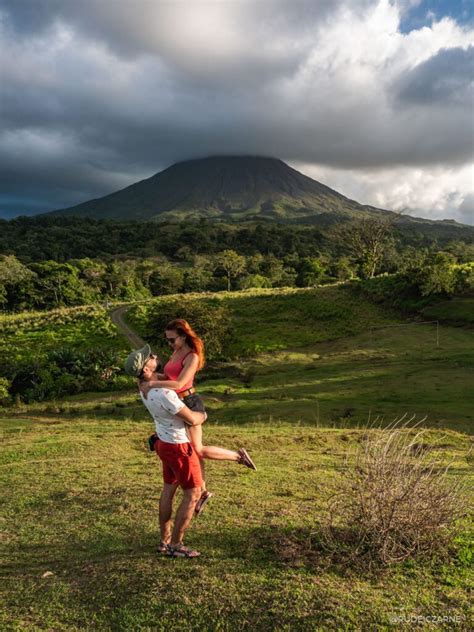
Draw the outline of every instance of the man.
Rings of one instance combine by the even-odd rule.
[[[174,557],[198,557],[200,553],[183,545],[184,534],[191,521],[196,504],[201,494],[202,479],[199,459],[186,434],[186,425],[199,425],[205,421],[207,414],[190,410],[172,389],[152,389],[146,399],[141,391],[142,401],[154,419],[158,438],[155,444],[155,449],[163,464],[164,487],[160,498],[159,515],[161,538],[159,552]],[[141,349],[134,351],[128,356],[125,365],[126,373],[141,380],[150,378],[158,368],[158,357],[152,354],[149,344]],[[177,510],[173,529],[171,520],[174,496],[179,485],[183,491],[183,499]]]

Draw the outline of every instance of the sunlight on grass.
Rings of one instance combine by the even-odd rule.
[[[0,615],[0,629],[103,630],[183,630],[183,619],[189,629],[248,630],[389,629],[388,613],[398,611],[430,614],[447,610],[465,619],[470,605],[469,585],[471,528],[468,523],[452,559],[437,563],[400,565],[377,578],[330,564],[321,548],[310,549],[324,516],[331,487],[351,465],[352,454],[371,424],[386,425],[405,410],[427,416],[426,449],[434,451],[446,465],[451,462],[451,475],[472,481],[472,443],[474,394],[471,387],[474,350],[472,330],[441,326],[439,348],[433,326],[381,327],[399,321],[394,314],[364,303],[337,287],[314,290],[269,290],[219,295],[232,309],[237,338],[234,342],[235,359],[197,381],[210,415],[203,429],[206,443],[234,448],[246,446],[260,468],[256,474],[230,463],[207,463],[207,483],[216,496],[189,532],[189,543],[203,551],[203,557],[188,564],[156,557],[157,503],[161,486],[160,466],[145,441],[154,428],[131,379],[117,392],[88,393],[5,408],[0,419],[3,447],[0,464],[4,517],[2,525],[4,611]],[[40,319],[30,331],[18,331],[20,354],[36,345],[43,350],[67,338],[81,345],[94,344],[102,334],[85,314],[82,323],[57,322],[54,331]],[[127,353],[127,343],[112,332],[105,342]],[[13,344],[14,320],[10,319],[7,347]]]
[[[152,423],[138,425],[111,418],[97,421],[80,418],[38,423],[11,418],[3,422],[3,442],[9,455],[1,467],[5,503],[3,588],[9,604],[2,617],[3,626],[76,630],[137,629],[138,625],[154,629],[152,621],[166,620],[166,630],[182,629],[183,616],[192,628],[221,629],[239,624],[242,629],[306,628],[342,628],[352,619],[366,629],[387,624],[387,613],[396,608],[442,608],[445,599],[450,599],[452,611],[464,616],[469,602],[467,566],[463,563],[449,565],[450,584],[442,584],[443,566],[402,566],[388,571],[378,579],[327,566],[323,551],[308,557],[295,536],[309,539],[325,512],[328,490],[350,463],[350,454],[364,431],[297,427],[287,421],[273,425],[205,427],[207,442],[230,447],[247,446],[260,468],[257,474],[230,463],[207,463],[208,487],[216,494],[203,516],[191,526],[188,542],[202,551],[203,557],[191,564],[161,559],[153,553],[157,538],[157,502],[160,486],[160,469],[155,456],[146,450],[145,440]],[[452,460],[460,473],[473,476],[466,458],[468,438],[460,433],[430,431],[427,440],[436,442],[445,462]],[[196,599],[181,599],[187,595],[197,595]]]

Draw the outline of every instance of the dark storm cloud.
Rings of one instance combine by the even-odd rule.
[[[442,49],[438,53],[416,67],[401,80],[399,88],[399,98],[409,103],[435,106],[440,105],[458,105],[463,106],[472,102],[474,95],[474,46],[470,46],[467,50],[459,47],[448,49]]]
[[[260,154],[277,156],[287,160],[345,169],[464,164],[471,154],[468,65],[473,53],[464,43],[465,36],[454,24],[431,34],[420,63],[419,44],[397,33],[397,8],[382,0],[343,0],[252,2],[108,2],[96,0],[5,0],[0,5],[0,35],[3,39],[1,104],[0,179],[4,210],[18,209],[23,197],[26,210],[63,207],[111,192],[154,173],[176,161],[213,154]],[[441,51],[436,38],[446,47],[453,40],[457,47]],[[456,98],[456,117],[447,115]],[[431,90],[432,98],[423,101],[422,93]]]

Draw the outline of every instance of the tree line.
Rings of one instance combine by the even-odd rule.
[[[359,264],[349,257],[331,258],[324,256],[318,258],[290,256],[280,259],[272,255],[254,255],[245,257],[232,250],[226,250],[214,256],[194,255],[190,261],[176,263],[163,258],[113,260],[108,262],[87,258],[61,263],[49,261],[24,265],[13,255],[0,256],[0,306],[7,311],[49,309],[117,300],[138,300],[158,296],[181,293],[279,287],[314,287],[318,285],[357,278],[371,279],[374,268],[370,259],[370,274],[365,263]],[[447,252],[414,251],[409,248],[400,255],[393,272],[404,278],[409,287],[416,287],[420,296],[438,294],[451,295],[472,285],[473,265],[458,263],[455,257]]]
[[[284,224],[261,220],[257,222],[225,223],[204,218],[200,221],[166,222],[150,222],[99,220],[88,218],[40,216],[36,217],[21,217],[8,221],[0,219],[0,253],[14,255],[24,264],[51,260],[62,264],[72,259],[97,258],[104,260],[127,257],[151,258],[163,256],[174,261],[188,260],[191,255],[215,255],[224,250],[235,250],[239,255],[272,254],[280,259],[293,253],[300,257],[318,257],[323,254],[338,257],[347,255],[347,245],[344,233],[354,233],[354,228],[363,224],[366,238],[373,227],[389,225],[393,243],[384,255],[388,258],[393,250],[399,251],[407,246],[444,250],[450,244],[456,244],[457,251],[468,250],[461,256],[473,258],[473,234],[443,223],[426,225],[379,222],[375,219],[341,223],[335,220],[333,224],[322,227],[312,225]]]
[[[455,272],[455,266],[474,260],[474,246],[463,242],[449,241],[441,250],[438,243],[408,245],[399,239],[393,220],[366,219],[333,226],[324,236],[318,229],[272,225],[238,226],[211,224],[204,226],[171,224],[166,226],[149,223],[151,234],[145,237],[140,223],[118,223],[87,220],[100,231],[92,234],[89,246],[92,256],[74,257],[72,253],[84,251],[83,247],[73,248],[85,238],[87,223],[76,218],[62,218],[60,223],[50,218],[38,218],[33,225],[45,232],[33,250],[26,217],[5,224],[16,226],[12,232],[2,239],[11,244],[0,257],[0,307],[7,311],[55,308],[118,300],[138,300],[163,295],[179,293],[279,287],[309,287],[356,278],[370,279],[379,274],[406,274],[419,280],[419,293],[452,293],[470,274]],[[161,253],[145,256],[136,253],[137,240],[141,241],[144,252],[148,252],[146,244],[155,238],[156,230],[161,236]],[[118,233],[125,231],[123,244],[128,243],[129,251],[112,255],[122,242],[114,236],[113,225]],[[23,249],[11,247],[23,234],[25,241]],[[107,240],[101,230],[108,225],[112,230]],[[45,260],[37,260],[38,251],[50,254]],[[65,243],[71,245],[70,257],[63,249]],[[50,255],[54,245],[59,248],[54,257]]]

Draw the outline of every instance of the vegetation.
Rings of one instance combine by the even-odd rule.
[[[4,387],[0,400],[8,396],[20,397],[26,401],[39,400],[90,390],[108,390],[118,388],[124,384],[124,379],[120,374],[123,356],[127,346],[112,323],[106,310],[98,305],[54,310],[48,312],[30,312],[14,315],[0,316],[1,341],[0,346],[0,375]]]
[[[4,609],[0,620],[2,629],[45,629],[70,631],[147,630],[239,630],[388,629],[393,617],[450,615],[460,629],[469,630],[470,536],[468,525],[452,546],[449,559],[416,563],[411,560],[386,569],[383,573],[337,561],[328,551],[321,531],[328,509],[327,487],[332,487],[349,465],[345,456],[357,445],[363,431],[318,429],[295,425],[293,418],[285,423],[221,426],[209,421],[204,433],[209,443],[231,447],[246,446],[260,467],[256,474],[227,462],[207,465],[207,481],[215,496],[188,533],[188,543],[202,552],[201,559],[172,561],[157,556],[157,501],[160,485],[160,471],[154,455],[147,451],[146,438],[152,426],[142,407],[141,419],[135,422],[126,419],[127,407],[97,419],[79,410],[73,420],[53,412],[3,420],[2,476],[4,568],[2,586]],[[456,474],[472,481],[467,455],[468,437],[448,430],[440,444],[438,432],[429,436],[444,463],[453,460]],[[83,398],[84,412],[90,401]]]
[[[435,255],[427,257],[426,262],[422,267],[411,269],[392,275],[382,275],[376,278],[363,281],[353,287],[374,302],[382,303],[404,311],[414,313],[443,298],[454,296],[471,295],[474,291],[474,263],[456,264],[444,253],[439,253]]]
[[[228,463],[208,463],[207,481],[215,496],[189,532],[188,543],[202,551],[203,557],[193,561],[163,559],[155,555],[160,469],[145,443],[153,425],[129,377],[120,392],[60,394],[50,401],[9,402],[0,418],[3,434],[1,494],[5,501],[3,530],[4,560],[2,629],[107,630],[160,630],[205,629],[228,630],[388,629],[397,617],[448,615],[460,629],[469,629],[472,526],[464,520],[440,557],[419,557],[388,565],[360,563],[351,533],[340,529],[334,544],[327,539],[332,491],[354,474],[358,447],[364,444],[375,416],[388,425],[402,410],[428,416],[419,450],[444,466],[453,463],[448,480],[472,482],[472,455],[469,451],[473,403],[467,369],[473,362],[472,332],[468,328],[440,325],[438,347],[435,326],[402,322],[397,312],[343,285],[313,289],[268,289],[161,298],[135,306],[128,319],[138,329],[151,325],[159,341],[162,325],[178,306],[211,335],[218,326],[230,322],[231,338],[218,334],[227,362],[211,362],[198,383],[210,417],[204,429],[206,442],[231,448],[246,446],[259,465],[257,474]],[[109,322],[105,308],[87,307],[3,316],[5,353],[27,358],[33,348],[40,356],[75,366],[78,356],[59,353],[58,346],[74,344],[77,355],[102,346],[124,357],[128,349]]]
[[[165,297],[134,306],[128,311],[127,318],[142,337],[160,346],[166,323],[180,313],[194,324],[197,332],[202,334],[207,344],[210,359],[228,359],[252,356],[260,352],[314,345],[318,341],[330,340],[364,331],[369,321],[375,326],[397,322],[398,314],[360,299],[347,286],[333,286],[315,289],[301,289],[259,290],[180,297]]]
[[[474,297],[464,296],[460,296],[449,299],[446,299],[436,302],[422,310],[423,316],[427,319],[435,319],[441,322],[456,325],[474,325]]]
[[[341,544],[345,546],[346,559],[368,564],[378,564],[389,565],[411,558],[436,556],[449,554],[449,547],[454,538],[461,519],[467,516],[468,496],[461,480],[450,477],[436,450],[436,445],[424,441],[429,434],[426,429],[415,430],[424,420],[416,421],[412,430],[415,415],[410,419],[405,415],[383,430],[374,429],[363,437],[356,453],[355,464],[345,472],[344,479],[330,504],[329,539],[334,553],[341,555]]]
[[[418,307],[427,303],[427,297],[450,296],[473,285],[473,253],[471,244],[456,242],[445,243],[443,251],[434,241],[427,247],[408,245],[395,220],[372,218],[337,225],[324,232],[308,227],[301,229],[273,224],[226,225],[222,224],[124,224],[88,221],[84,227],[78,219],[61,219],[64,224],[56,225],[52,218],[37,218],[31,230],[27,230],[29,220],[19,218],[8,225],[0,247],[6,254],[0,256],[0,303],[5,310],[46,309],[113,300],[137,300],[178,293],[280,287],[310,287],[357,278],[371,280],[382,273],[398,275],[395,295],[391,297],[398,306],[397,300],[424,298]],[[377,297],[384,286],[367,285],[367,295]],[[36,237],[33,244],[28,242],[32,235]]]

